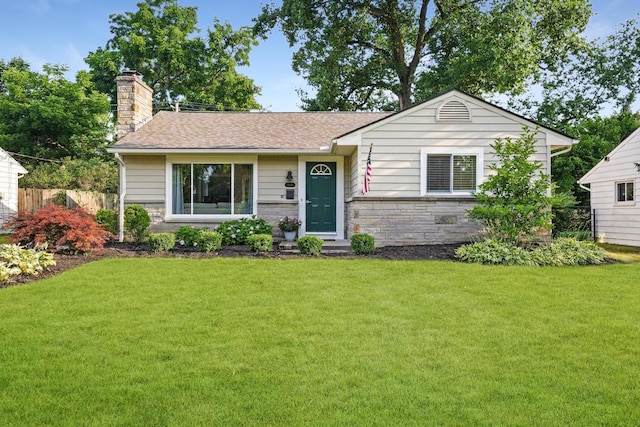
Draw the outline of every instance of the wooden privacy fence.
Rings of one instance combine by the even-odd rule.
[[[19,188],[18,195],[18,211],[32,213],[36,210],[47,205],[49,203],[62,202],[64,196],[65,205],[69,208],[81,207],[93,214],[102,209],[108,209],[112,210],[116,209],[117,203],[117,195],[115,194],[86,191],[50,189]]]

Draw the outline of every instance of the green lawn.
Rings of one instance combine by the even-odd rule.
[[[640,263],[574,268],[529,268],[487,267],[455,263],[332,259],[150,259],[107,260],[88,264],[51,279],[0,290],[0,426],[58,425],[62,426],[325,425],[363,426],[416,425],[638,425],[640,410]]]

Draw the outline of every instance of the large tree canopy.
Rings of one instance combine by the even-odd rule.
[[[284,0],[281,6],[267,5],[255,20],[255,32],[265,37],[276,25],[281,28],[292,47],[298,47],[293,57],[293,69],[304,76],[317,93],[313,98],[303,93],[304,109],[341,110],[407,108],[412,104],[453,86],[474,94],[520,92],[524,90],[525,84],[545,69],[554,69],[564,60],[570,47],[581,43],[580,34],[585,28],[591,13],[589,0]]]
[[[125,69],[136,70],[142,74],[144,81],[154,89],[156,101],[171,103],[182,101],[200,105],[213,105],[218,109],[255,109],[260,107],[254,97],[261,92],[251,79],[237,72],[235,67],[249,65],[249,51],[258,43],[250,28],[244,26],[235,32],[228,23],[223,24],[214,19],[213,29],[208,29],[204,36],[195,35],[200,31],[197,27],[197,7],[180,7],[176,0],[147,0],[137,4],[139,11],[127,12],[123,15],[115,14],[110,16],[112,38],[105,47],[90,53],[86,59],[98,88],[115,98],[115,77]]]
[[[567,128],[568,132],[580,141],[570,152],[553,158],[552,162],[553,180],[559,191],[573,194],[580,206],[589,206],[589,194],[578,186],[577,181],[602,159],[622,141],[640,126],[640,114],[624,111],[618,114],[606,118],[600,117],[584,119],[574,125]]]
[[[109,142],[107,138],[111,124],[109,116],[110,105],[106,95],[96,91],[86,71],[79,72],[74,83],[64,78],[65,66],[45,65],[42,73],[31,71],[29,65],[22,59],[16,58],[6,63],[0,60],[0,146],[8,151],[28,156],[55,159],[70,157],[81,159],[106,158],[106,149]]]
[[[520,96],[509,98],[510,107],[540,123],[568,133],[580,141],[569,153],[554,157],[552,167],[554,181],[559,191],[572,194],[581,205],[589,205],[589,194],[578,186],[576,181],[587,172],[640,125],[640,116],[632,111],[640,92],[640,30],[638,17],[622,23],[615,32],[602,40],[593,40],[576,50],[556,69],[544,70],[540,76],[539,83]]]
[[[565,131],[587,119],[595,119],[602,114],[603,110],[611,110],[615,114],[630,111],[640,92],[640,30],[638,17],[625,22],[612,34],[602,40],[594,40],[575,51],[556,69],[546,70],[542,73],[537,86],[532,86],[528,92],[510,100],[510,107],[545,124]]]

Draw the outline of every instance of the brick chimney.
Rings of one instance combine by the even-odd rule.
[[[152,109],[152,104],[153,90],[146,84],[142,81],[141,76],[137,71],[125,71],[122,76],[116,77],[117,89],[117,138],[120,139],[130,132],[134,132],[148,121],[150,120],[153,114]]]

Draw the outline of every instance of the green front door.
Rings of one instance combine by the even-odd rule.
[[[336,232],[336,162],[306,162],[306,232],[310,233],[319,232]]]

